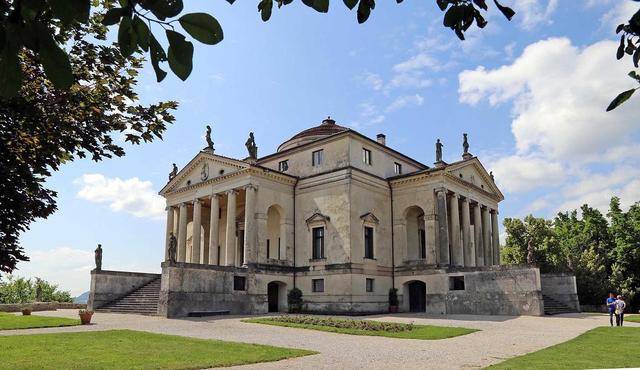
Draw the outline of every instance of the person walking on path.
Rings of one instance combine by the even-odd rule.
[[[609,296],[606,300],[606,304],[608,311],[610,320],[610,324],[612,328],[613,327],[614,317],[616,309],[616,299],[614,293],[610,292]],[[616,321],[617,323],[617,319],[616,317]]]
[[[626,304],[623,299],[621,295],[617,295],[616,306],[616,312],[615,310],[616,318],[616,322],[617,326],[623,326],[624,316],[624,311],[626,307]]]

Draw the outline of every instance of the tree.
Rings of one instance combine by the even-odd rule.
[[[503,248],[501,253],[503,262],[507,264],[525,264],[527,261],[528,246],[530,241],[534,248],[534,258],[536,265],[540,267],[541,271],[546,272],[554,271],[559,269],[563,261],[563,257],[559,251],[552,228],[552,222],[547,220],[529,215],[524,220],[508,218],[504,219],[504,224],[507,235],[506,244]]]
[[[108,0],[1,0],[0,5],[0,96],[15,96],[22,83],[20,56],[22,51],[27,48],[41,63],[47,76],[57,89],[68,89],[74,82],[71,63],[61,40],[55,37],[55,30],[60,23],[67,26],[79,23],[85,24],[89,22],[91,12],[96,9],[106,11],[102,20],[103,25],[118,27],[118,44],[123,57],[128,57],[136,53],[148,53],[158,81],[162,81],[167,75],[160,64],[167,61],[174,74],[183,80],[187,79],[192,70],[193,44],[176,28],[177,24],[194,39],[205,44],[214,45],[223,40],[223,31],[217,19],[210,14],[202,13],[183,14],[183,0],[121,0],[117,1]],[[464,40],[464,34],[473,24],[482,29],[488,24],[481,12],[488,10],[487,0],[436,0],[437,5],[444,13],[443,25],[453,30],[460,39]],[[357,8],[357,20],[360,24],[366,21],[375,7],[375,0],[342,0],[349,9]],[[274,0],[260,0],[257,7],[263,21],[268,21],[272,14]],[[321,13],[328,12],[329,0],[301,0],[305,5]],[[155,25],[163,30],[169,46],[166,52],[151,29]],[[510,20],[516,14],[513,10],[493,0],[496,7]],[[294,0],[275,0],[278,7],[290,4]],[[232,5],[236,0],[226,0]],[[395,0],[398,4],[404,0]]]
[[[0,178],[5,179],[0,184],[0,271],[11,272],[19,261],[28,260],[18,242],[19,234],[28,229],[30,223],[37,218],[45,218],[56,210],[56,192],[44,187],[44,181],[63,164],[87,156],[96,161],[126,154],[116,134],[123,136],[125,141],[135,144],[161,138],[167,124],[175,121],[171,111],[177,107],[176,102],[161,102],[145,106],[137,103],[138,97],[134,90],[138,71],[142,66],[142,59],[123,56],[116,46],[104,44],[107,28],[100,24],[101,15],[94,15],[86,24],[77,22],[69,25],[60,22],[56,38],[58,42],[68,45],[74,83],[67,89],[58,89],[48,80],[46,63],[33,51],[26,49],[19,53],[20,69],[25,79],[16,97],[0,99]]]
[[[57,285],[36,277],[34,280],[22,278],[16,278],[9,276],[6,282],[0,281],[0,303],[7,304],[39,302],[72,302],[71,294],[67,291],[60,291]]]

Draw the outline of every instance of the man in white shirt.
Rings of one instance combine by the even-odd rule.
[[[623,299],[621,295],[618,295],[615,303],[616,325],[619,326],[623,326],[624,315],[624,311],[626,307],[626,304]]]

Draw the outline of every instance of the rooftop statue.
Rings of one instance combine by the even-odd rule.
[[[248,151],[249,157],[249,158],[253,159],[257,159],[257,152],[258,148],[256,145],[254,136],[253,132],[250,132],[249,137],[246,142],[245,145]]]
[[[443,145],[440,141],[440,139],[437,139],[436,146],[436,162],[442,162],[442,149]]]
[[[171,180],[177,175],[178,169],[176,164],[174,163],[173,163],[172,168],[172,170],[169,174],[169,180]]]
[[[464,154],[468,154],[469,150],[469,145],[467,135],[467,133],[463,133],[463,152]]]
[[[94,256],[96,268],[97,271],[100,271],[102,267],[102,249],[101,244],[98,244],[98,245],[94,252]]]
[[[214,151],[214,143],[212,140],[211,136],[212,130],[210,126],[208,125],[205,127],[207,128],[206,132],[206,136],[207,146],[205,149],[205,150]]]

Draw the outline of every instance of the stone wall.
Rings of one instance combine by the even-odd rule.
[[[33,311],[54,311],[58,309],[84,309],[88,306],[86,304],[82,304],[69,302],[32,302],[34,303],[14,304],[0,304],[0,312],[19,312],[25,308],[29,308]]]
[[[541,274],[541,284],[542,294],[550,297],[580,312],[580,306],[577,293],[576,279],[574,275],[559,273],[551,273],[547,274]]]
[[[159,274],[102,270],[98,271],[94,270],[91,271],[91,280],[90,293],[87,304],[88,309],[93,310],[100,307],[105,304],[119,298],[148,283],[161,276]]]
[[[529,315],[538,316],[544,314],[539,270],[535,268],[512,266],[495,266],[479,268],[455,268],[426,270],[407,270],[396,274],[396,286],[401,297],[401,310],[406,312],[410,310],[409,283],[416,281],[420,281],[426,284],[426,312],[432,314],[470,314],[493,315]],[[464,277],[464,290],[453,290],[450,279],[454,277]]]

